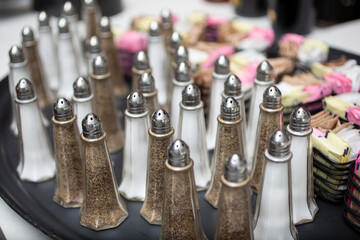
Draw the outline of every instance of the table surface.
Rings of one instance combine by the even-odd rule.
[[[184,19],[189,12],[196,11],[201,11],[213,15],[230,17],[235,17],[234,10],[231,4],[227,3],[209,3],[202,0],[178,0],[169,2],[165,0],[139,1],[141,0],[122,0],[124,10],[119,14],[112,17],[113,24],[125,29],[130,25],[130,21],[133,16],[137,16],[141,14],[149,14],[158,15],[162,8],[167,7],[171,9],[180,19]],[[28,24],[37,29],[36,17],[38,13],[31,11],[13,15],[0,16],[0,54],[0,79],[3,79],[8,73],[8,51],[12,44],[20,44],[20,33],[23,25]],[[310,37],[324,41],[331,46],[355,54],[360,55],[360,19],[325,28],[320,28],[314,27],[309,36]],[[7,239],[47,239],[45,235],[28,223],[18,215],[0,198],[0,226],[4,234]],[[266,17],[254,18],[239,18],[253,23],[259,26],[270,26],[270,22]],[[55,18],[51,23],[55,25]]]

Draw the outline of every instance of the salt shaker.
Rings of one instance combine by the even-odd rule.
[[[59,73],[58,64],[56,43],[55,41],[50,23],[49,24],[50,19],[46,12],[43,11],[38,14],[39,32],[38,48],[41,61],[43,65],[44,73],[44,78],[47,82],[47,85],[54,94],[56,94],[59,84]]]
[[[138,89],[138,80],[140,76],[144,73],[151,73],[152,71],[152,69],[149,64],[149,60],[147,55],[145,51],[139,51],[135,56],[133,61],[132,74],[132,89],[133,91],[137,91]]]
[[[201,224],[199,212],[199,206],[195,183],[193,167],[194,163],[190,156],[189,146],[183,141],[177,138],[168,148],[167,155],[167,161],[165,162],[164,197],[164,209],[161,228],[160,239],[207,239],[203,231]]]
[[[173,87],[172,79],[174,79],[175,71],[177,70],[174,70],[172,64],[174,57],[175,52],[176,50],[183,42],[181,35],[177,32],[173,32],[166,40],[167,44],[166,53],[167,51],[167,57],[166,66],[165,68],[167,72],[166,76],[167,76],[168,81],[170,81],[167,86],[168,90],[167,91],[171,94]],[[171,97],[170,97],[166,100],[168,100],[168,104],[170,107],[171,103]]]
[[[164,196],[164,187],[165,163],[167,159],[167,148],[172,141],[172,137],[174,133],[174,129],[172,128],[169,114],[164,109],[159,109],[154,112],[151,118],[151,127],[148,131],[149,137],[149,144],[147,172],[147,179],[145,200],[139,213],[151,224],[161,225],[162,220]]]
[[[151,73],[143,73],[138,80],[138,89],[143,95],[146,101],[146,107],[150,116],[151,115],[153,114],[155,110],[159,108],[158,97],[157,99],[158,94],[158,90],[155,87],[155,82],[153,77]]]
[[[73,84],[73,96],[72,98],[74,114],[78,117],[77,118],[76,120],[79,132],[81,135],[82,129],[82,120],[88,113],[93,112],[93,96],[90,85],[89,81],[84,77],[81,76],[77,78]]]
[[[146,177],[147,169],[146,169],[148,158],[148,136],[147,132],[150,126],[148,112],[146,108],[145,97],[139,92],[131,92],[127,98],[127,108],[125,112],[125,142],[123,156],[122,179],[119,188],[120,193],[128,200],[139,201],[144,201],[146,189]]]
[[[75,53],[74,47],[72,43],[72,39],[68,24],[66,18],[60,18],[58,22],[58,49],[59,65],[60,77],[59,88],[56,96],[64,97],[68,99],[71,99],[73,91],[72,87],[73,81],[77,78],[79,74],[78,69],[78,63],[76,58]]]
[[[263,102],[259,105],[260,111],[259,118],[257,128],[254,153],[253,155],[254,157],[253,165],[251,169],[253,170],[251,176],[251,185],[253,192],[257,193],[259,189],[260,183],[264,176],[264,169],[265,159],[264,152],[266,148],[266,144],[267,140],[274,131],[278,129],[282,129],[283,124],[282,122],[283,106],[281,102],[281,93],[279,89],[275,86],[270,86],[264,91],[263,96]]]
[[[81,156],[79,132],[77,128],[76,121],[77,116],[73,114],[71,103],[65,98],[58,98],[56,102],[53,105],[53,111],[54,115],[52,119],[54,136],[56,164],[56,186],[53,200],[60,205],[66,208],[73,208],[80,207],[83,201],[84,195],[84,172],[82,158]]]
[[[248,173],[246,160],[238,154],[232,154],[225,163],[225,168],[224,175],[221,176],[221,180],[222,184],[218,209],[215,234],[215,239],[253,239],[253,223],[251,201],[251,196],[249,182],[250,178]]]
[[[188,63],[191,68],[191,65],[189,61],[189,54],[187,48],[183,45],[179,45],[175,50],[174,55],[172,61],[172,71],[174,72],[179,64],[182,62],[184,62]]]
[[[271,134],[268,140],[267,147],[264,153],[266,160],[264,167],[264,177],[261,182],[256,204],[254,236],[255,239],[298,239],[298,233],[293,223],[292,216],[291,192],[290,188],[291,184],[290,171],[290,162],[292,155],[290,148],[291,141],[290,138],[285,131],[277,130]]]
[[[148,52],[149,60],[151,64],[152,68],[152,73],[155,79],[156,79],[155,86],[159,90],[158,96],[159,104],[162,106],[166,105],[167,101],[167,85],[168,83],[164,69],[166,58],[166,52],[164,42],[164,38],[159,25],[157,21],[152,21],[150,24],[148,35],[149,33],[148,42]]]
[[[207,150],[206,139],[206,131],[205,126],[204,111],[203,109],[204,105],[201,99],[201,94],[199,88],[193,83],[188,85],[183,89],[182,94],[182,101],[180,104],[180,110],[179,129],[178,137],[187,143],[192,150],[192,157],[194,160],[194,165],[193,167],[195,176],[195,180],[198,191],[206,190],[210,182],[211,178],[211,173],[209,159],[209,155]]]
[[[128,92],[128,87],[125,82],[122,71],[122,69],[119,63],[117,55],[117,51],[115,47],[113,35],[111,28],[110,18],[103,16],[100,20],[100,28],[99,37],[101,41],[101,46],[107,58],[109,64],[109,68],[112,75],[112,78],[114,90],[114,95],[120,97],[126,95]]]
[[[29,80],[21,78],[16,86],[16,97],[18,126],[19,132],[20,154],[20,160],[17,169],[17,173],[22,181],[35,182],[40,182],[48,180],[55,176],[55,162],[49,139],[44,126],[40,110],[33,86]]]
[[[74,6],[71,1],[68,1],[64,3],[62,10],[62,15],[66,18],[72,38],[72,42],[74,47],[74,51],[78,65],[78,71],[81,75],[85,75],[88,74],[87,69],[87,64],[85,60],[84,50],[81,38],[79,32],[80,29],[78,19],[79,19],[76,8]]]
[[[38,98],[40,107],[43,108],[50,106],[52,103],[52,95],[49,88],[48,89],[47,83],[44,78],[43,68],[38,51],[37,42],[35,39],[33,31],[30,26],[25,26],[22,30],[22,44],[25,56],[28,62],[31,74],[31,80],[33,81],[36,94]],[[18,81],[19,79],[15,80]]]
[[[222,102],[220,115],[218,117],[217,135],[215,147],[212,164],[212,176],[210,185],[204,197],[214,208],[218,207],[219,200],[221,188],[221,177],[224,173],[224,166],[225,162],[230,155],[236,153],[243,157],[244,157],[244,150],[243,143],[242,130],[241,126],[242,118],[240,115],[240,110],[239,103],[232,97],[228,97]]]
[[[251,173],[252,170],[253,163],[256,135],[257,127],[259,116],[260,111],[259,106],[261,102],[261,97],[266,89],[268,87],[274,84],[273,69],[268,61],[264,60],[258,65],[256,78],[254,79],[254,83],[252,91],[252,95],[250,105],[248,120],[247,132],[247,136],[249,137],[247,146],[248,158],[248,168]]]
[[[180,103],[182,100],[182,93],[183,89],[189,84],[194,82],[193,81],[191,74],[191,70],[189,66],[186,62],[181,62],[178,66],[175,72],[175,77],[173,80],[173,89],[171,93],[171,100],[170,111],[171,117],[175,131],[175,136],[179,136],[179,127],[180,107]]]
[[[208,124],[207,133],[207,140],[208,150],[213,150],[215,147],[216,138],[216,134],[217,118],[220,113],[220,107],[222,100],[222,93],[224,90],[224,83],[230,74],[230,64],[229,60],[226,56],[222,55],[216,59],[214,70],[212,74],[212,84],[210,92],[210,100]]]
[[[247,143],[247,138],[246,129],[247,131],[246,124],[246,113],[245,108],[244,95],[241,91],[242,86],[241,81],[236,75],[232,74],[230,74],[224,84],[224,90],[222,94],[222,100],[224,100],[228,97],[232,97],[236,100],[238,101],[240,108],[240,115],[242,118],[241,126],[242,130],[243,141],[244,155],[245,159],[248,155],[247,154],[247,146],[246,141]]]
[[[18,82],[21,78],[25,78],[29,80],[31,79],[31,75],[27,60],[25,59],[23,49],[20,45],[14,45],[10,48],[9,53],[9,60],[10,58],[9,65],[9,90],[12,101],[11,100],[12,108],[12,121],[10,125],[10,129],[12,133],[16,136],[18,135],[17,121],[16,116],[16,107],[15,103],[16,95],[15,87]]]
[[[170,10],[166,8],[164,9],[162,9],[160,14],[161,22],[161,29],[164,36],[164,45],[167,49],[168,45],[168,41],[167,41],[172,33],[173,33],[173,29],[172,14]]]
[[[93,36],[97,36],[99,31],[98,27],[99,25],[98,24],[100,19],[101,13],[98,3],[96,0],[83,0],[82,3],[82,18],[84,21],[86,29],[86,39],[88,39]]]
[[[107,142],[110,153],[115,152],[119,150],[123,147],[124,143],[123,130],[119,120],[114,98],[112,85],[111,78],[111,74],[108,67],[108,64],[104,57],[98,56],[93,60],[92,67],[92,73],[89,75],[93,83],[94,101],[94,106],[95,112],[99,117],[103,119],[104,131],[108,132],[107,133]]]
[[[87,70],[89,75],[91,74],[92,68],[92,64],[95,58],[96,57],[100,55],[103,56],[105,56],[101,48],[101,43],[99,37],[95,36],[93,36],[88,39],[87,39],[85,43],[86,53],[85,53],[87,61]],[[109,65],[109,70],[112,75],[112,73]]]
[[[80,224],[88,228],[98,231],[116,227],[122,223],[127,218],[128,214],[125,204],[118,193],[115,175],[107,146],[106,136],[106,132],[103,131],[101,119],[93,113],[89,113],[82,121],[82,132],[81,137],[82,141],[85,165],[85,187],[84,192],[85,198],[83,204],[80,209]]]
[[[290,164],[291,168],[291,181],[293,220],[293,224],[302,224],[312,222],[318,210],[318,208],[314,198],[313,185],[313,176],[312,169],[313,163],[310,144],[310,136],[312,132],[312,129],[310,125],[311,116],[308,110],[302,107],[296,107],[293,111],[290,117],[290,123],[287,127],[287,131],[291,138],[291,147],[290,149],[293,154]]]

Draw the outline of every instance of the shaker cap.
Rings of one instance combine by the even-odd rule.
[[[140,114],[145,112],[146,110],[146,101],[142,93],[140,92],[135,92],[137,91],[130,93],[127,98],[127,110],[129,113],[136,114]]]
[[[152,36],[160,36],[161,34],[161,30],[158,22],[156,21],[151,21],[149,28],[149,35]]]
[[[182,63],[179,63],[175,71],[175,79],[180,82],[186,82],[191,80],[191,70],[189,65],[185,62],[180,62]]]
[[[88,53],[99,54],[101,53],[101,44],[100,40],[97,36],[93,36],[86,40],[86,50]]]
[[[81,76],[74,81],[73,86],[74,96],[78,98],[86,98],[90,96],[91,96],[91,89],[89,81],[85,78],[86,77]]]
[[[152,74],[146,72],[142,74],[141,75],[138,80],[138,90],[143,93],[151,93],[155,91],[155,82],[153,77]]]
[[[58,30],[59,34],[65,33],[64,34],[70,33],[69,32],[69,28],[68,23],[66,19],[67,18],[63,18],[63,17],[59,19],[58,24]]]
[[[281,92],[275,85],[271,85],[273,86],[270,86],[264,91],[263,96],[263,103],[262,103],[265,108],[273,109],[277,109],[281,107],[282,106],[281,99]]]
[[[92,66],[93,74],[96,75],[101,75],[105,74],[109,72],[109,69],[108,64],[104,56],[98,55],[93,59]]]
[[[29,25],[27,25],[23,27],[22,32],[22,39],[24,42],[33,41],[35,40],[34,35],[34,33],[32,29]]]
[[[267,147],[269,148],[267,149],[269,154],[275,157],[282,157],[287,156],[290,152],[291,139],[289,135],[283,130],[277,130],[269,137]]]
[[[183,167],[187,166],[190,162],[190,151],[188,146],[184,141],[180,139],[176,139],[168,148],[167,153],[168,151],[168,161],[171,166],[178,167]]]
[[[49,26],[49,17],[47,13],[45,11],[41,11],[38,15],[38,22],[40,27],[45,27]]]
[[[33,89],[32,83],[28,80],[29,79],[24,78],[20,79],[16,86],[16,95],[17,99],[22,100],[29,100],[34,98],[35,96],[34,87]]]
[[[73,114],[71,103],[65,98],[61,97],[60,99],[59,97],[53,105],[53,112],[55,120],[62,121],[66,121],[72,119],[74,115]]]
[[[215,70],[214,70],[216,74],[220,74],[222,75],[229,74],[230,72],[230,62],[228,58],[224,55],[220,55],[215,62]]]
[[[87,7],[92,7],[96,5],[96,0],[84,0],[83,3],[84,6]]]
[[[9,52],[9,56],[11,64],[12,63],[20,63],[25,61],[24,54],[22,46],[18,45],[14,45],[10,48]]]
[[[83,136],[90,139],[95,139],[101,137],[104,133],[102,124],[102,120],[95,114],[93,113],[88,113],[82,121],[82,126]]]
[[[102,16],[104,17],[101,17],[100,22],[100,31],[106,33],[111,32],[111,25],[110,18],[106,16]]]
[[[307,131],[311,129],[310,125],[311,119],[311,115],[307,109],[299,106],[300,107],[296,107],[292,112],[290,118],[290,124],[289,126],[291,130],[298,132]]]
[[[174,55],[174,60],[176,64],[179,64],[181,62],[188,62],[188,56],[189,56],[187,48],[183,45],[181,45],[177,47]]]
[[[272,80],[273,78],[273,68],[270,63],[266,60],[264,60],[258,65],[257,70],[257,74],[256,78],[257,80],[267,82]]]
[[[70,16],[77,15],[77,14],[76,10],[71,1],[67,1],[63,6],[63,10],[62,8],[63,12],[62,10],[64,16]]]
[[[148,57],[145,51],[140,51],[135,55],[134,60],[134,67],[138,70],[145,70],[149,68],[150,66]]]
[[[174,32],[170,35],[168,42],[169,40],[169,46],[170,48],[175,50],[177,47],[183,43],[183,40],[181,36],[178,31],[177,33],[176,31]]]
[[[171,11],[167,8],[163,9],[161,11],[161,18],[162,24],[171,24],[172,22],[172,15]]]
[[[238,154],[232,154],[228,159],[225,164],[225,170],[224,175],[225,179],[231,182],[238,183],[239,183],[247,179],[248,174],[247,169],[247,163],[245,159]]]
[[[224,84],[224,94],[227,96],[233,96],[235,97],[241,95],[241,82],[239,78],[235,75],[234,74],[230,74]]]
[[[240,107],[238,102],[232,97],[228,97],[222,102],[220,112],[220,118],[226,121],[235,121],[239,119],[240,117]]]
[[[195,84],[191,83],[184,88],[182,92],[182,104],[186,106],[196,106],[200,104],[201,99],[201,95],[200,90]]]
[[[170,132],[171,130],[171,122],[169,114],[164,110],[162,109],[158,109],[152,114],[151,121],[151,130],[156,134],[166,134]]]

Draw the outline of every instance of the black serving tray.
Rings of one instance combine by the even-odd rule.
[[[139,212],[143,202],[133,202],[125,200],[129,212],[129,216],[119,227],[112,229],[97,232],[86,228],[80,225],[79,220],[79,209],[66,209],[53,202],[52,198],[54,193],[55,183],[54,179],[38,184],[22,182],[17,176],[16,169],[19,159],[19,152],[18,139],[11,134],[9,128],[11,117],[11,107],[10,96],[8,90],[8,80],[7,78],[0,82],[0,195],[10,207],[27,221],[51,238],[56,239],[158,239],[161,227],[150,224],[140,216]],[[358,239],[360,234],[348,225],[343,217],[343,209],[341,206],[329,203],[320,199],[316,199],[319,210],[313,223],[304,224],[297,227],[300,239]],[[205,192],[198,192],[201,219],[203,228],[206,235],[209,239],[213,239],[215,230],[217,210],[211,207],[204,199]],[[122,161],[122,151],[110,155],[115,163],[115,172],[118,183],[120,182]],[[345,53],[333,50],[333,60]],[[51,109],[48,109],[44,112],[48,119],[52,116]],[[124,108],[124,104],[123,99],[118,101],[119,108]],[[53,137],[51,127],[49,127],[48,132],[51,140]],[[355,58],[352,54],[347,56]],[[253,200],[253,209],[255,205]]]

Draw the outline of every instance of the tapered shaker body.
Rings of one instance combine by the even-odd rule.
[[[159,108],[158,97],[158,91],[155,87],[155,81],[151,73],[143,73],[138,80],[138,89],[143,95],[146,101],[146,107],[150,116]]]
[[[56,186],[53,200],[60,205],[66,208],[80,207],[84,198],[84,171],[83,166],[84,166],[81,155],[80,138],[79,132],[77,128],[76,120],[77,116],[73,114],[70,102],[64,98],[60,98],[53,104],[53,109],[54,115],[52,119],[54,136],[56,164]]]
[[[199,212],[199,205],[196,190],[193,167],[193,162],[190,157],[190,153],[187,145],[184,141],[177,139],[168,147],[168,158],[165,164],[165,192],[164,207],[160,239],[207,239],[203,231],[201,224]]]
[[[149,144],[147,172],[146,194],[144,203],[139,213],[151,224],[161,225],[162,221],[164,194],[165,163],[167,159],[167,147],[171,144],[174,131],[171,125],[170,118],[167,112],[163,109],[159,109],[153,113],[151,120],[151,127],[148,131],[149,137]]]
[[[151,68],[149,63],[149,59],[146,52],[144,51],[139,51],[135,56],[133,61],[132,74],[132,91],[137,91],[138,89],[138,81],[140,77],[143,73],[146,73],[151,74],[152,72],[152,68]]]
[[[17,172],[21,180],[31,182],[41,182],[53,178],[55,175],[55,162],[49,139],[42,119],[41,111],[38,104],[32,84],[28,80],[23,78],[18,83],[16,86],[16,92],[17,114],[19,134],[20,152],[20,160],[17,168]]]
[[[80,210],[80,224],[88,228],[98,231],[116,227],[122,223],[128,216],[126,206],[118,193],[115,175],[107,146],[106,136],[106,132],[103,131],[101,119],[91,112],[84,119],[82,123],[83,131],[81,135],[85,165],[85,188],[84,192],[85,198]]]
[[[279,89],[275,86],[270,86],[264,91],[263,96],[263,103],[260,104],[260,114],[258,122],[256,136],[254,154],[253,153],[254,158],[252,170],[251,181],[251,185],[253,192],[257,193],[259,189],[260,183],[263,179],[265,159],[264,152],[266,148],[266,144],[267,140],[274,131],[278,129],[282,129],[282,120],[283,106],[281,103],[281,93]]]
[[[216,134],[217,118],[220,113],[220,106],[222,102],[222,93],[224,90],[224,83],[228,77],[230,73],[230,63],[227,57],[222,54],[216,61],[214,71],[212,74],[212,83],[210,95],[210,102],[209,113],[207,133],[207,140],[208,150],[213,150],[215,147],[216,138]]]
[[[87,39],[93,36],[97,36],[99,32],[98,25],[99,27],[99,22],[101,14],[101,11],[97,1],[95,0],[83,0],[82,3],[82,19],[84,20],[86,31],[86,39]]]
[[[107,132],[107,142],[110,153],[120,150],[124,144],[124,135],[123,131],[118,115],[115,103],[115,98],[113,94],[113,91],[111,78],[111,74],[108,68],[108,64],[104,57],[98,55],[93,61],[92,68],[92,72],[90,77],[93,83],[94,99],[94,106],[95,112],[103,121],[104,131]]]
[[[119,189],[120,192],[126,199],[136,201],[144,201],[146,190],[146,179],[148,155],[148,130],[150,126],[148,113],[143,95],[139,92],[131,92],[127,99],[127,108],[125,112],[125,142],[123,156],[122,177]]]
[[[221,106],[221,112],[218,118],[217,136],[213,160],[212,163],[212,176],[210,185],[205,195],[205,199],[215,208],[219,207],[218,206],[221,188],[221,177],[224,173],[224,166],[225,162],[230,155],[236,153],[240,155],[240,156],[244,156],[244,149],[242,141],[242,132],[241,125],[242,119],[240,115],[240,110],[238,102],[234,98],[230,97],[224,100]]]
[[[175,77],[175,71],[172,64],[174,60],[175,51],[183,42],[182,38],[179,32],[172,32],[170,36],[169,37],[165,39],[166,44],[167,60],[165,65],[167,80],[168,80],[167,89],[168,93],[171,93],[173,90],[173,82],[172,82]],[[172,102],[172,98],[168,96],[167,101],[168,101],[167,105],[170,106]]]
[[[164,45],[167,49],[168,45],[168,40],[172,33],[173,33],[173,29],[172,14],[170,10],[166,8],[164,9],[162,9],[160,14],[161,20],[161,28],[164,38]]]
[[[201,94],[199,88],[194,84],[189,84],[183,89],[182,96],[182,101],[180,104],[180,110],[179,133],[178,137],[187,143],[192,150],[191,154],[194,161],[194,170],[196,186],[199,191],[206,190],[210,182],[211,178],[211,172],[209,159],[209,155],[207,150],[206,139],[206,132],[203,105],[203,103],[201,100]]]

